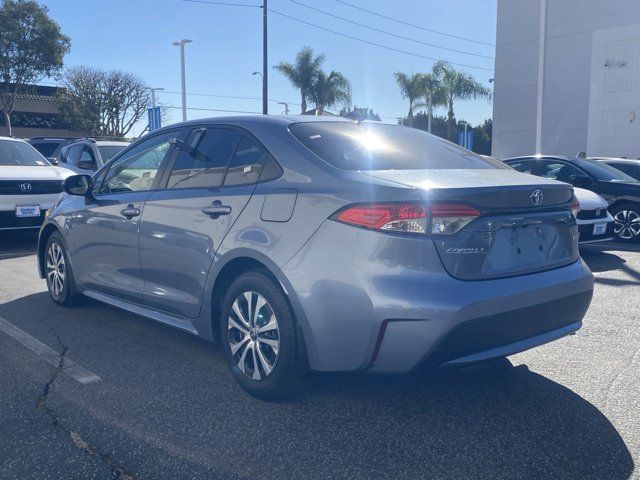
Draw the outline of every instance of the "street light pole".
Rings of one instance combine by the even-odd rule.
[[[262,75],[263,81],[262,99],[263,105],[263,114],[266,115],[268,114],[268,38],[267,31],[268,23],[267,19],[268,7],[268,0],[263,0],[263,67],[263,71]]]
[[[181,79],[182,108],[182,120],[185,121],[187,120],[186,93],[185,66],[185,45],[192,42],[192,40],[186,39],[182,39],[179,41],[173,42],[172,45],[180,47],[180,57]]]
[[[283,105],[284,105],[285,109],[285,111],[284,115],[288,115],[289,114],[289,110],[288,103],[286,102],[278,102],[278,104]]]
[[[155,92],[165,90],[164,88],[160,87],[149,87],[149,89],[151,93],[151,104],[152,108],[155,108],[156,106],[156,99]]]

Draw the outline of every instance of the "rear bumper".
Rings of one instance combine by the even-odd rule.
[[[602,219],[585,221],[578,221],[579,239],[579,244],[595,243],[603,241],[609,241],[615,237],[614,230],[614,220],[609,213],[608,216]],[[606,233],[599,235],[593,235],[594,224],[607,222]]]
[[[464,281],[453,278],[443,269],[432,240],[416,237],[402,238],[328,222],[283,270],[296,294],[295,310],[303,331],[311,369],[325,371],[366,370],[381,373],[402,373],[424,364],[437,367],[511,354],[558,338],[578,329],[591,300],[594,277],[582,259],[561,268],[516,277],[475,281]],[[325,247],[336,239],[342,239],[334,249]]]

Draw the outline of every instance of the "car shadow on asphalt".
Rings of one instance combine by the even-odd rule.
[[[38,231],[36,230],[29,230],[27,231],[0,231],[0,260],[16,258],[31,255],[36,252],[37,247]]]
[[[603,276],[596,276],[595,282],[612,286],[617,286],[640,285],[640,265],[632,265],[621,257],[613,253],[609,253],[605,250],[615,249],[621,252],[621,248],[618,244],[613,247],[601,247],[592,246],[581,249],[581,256],[593,272],[597,273],[617,271],[626,274],[626,278],[611,278]],[[634,252],[640,252],[640,247],[630,246],[623,251]]]
[[[46,341],[45,331],[53,327],[69,347],[68,354],[104,379],[95,387],[71,386],[78,389],[78,403],[86,406],[85,416],[111,410],[113,418],[101,417],[103,442],[135,471],[136,459],[129,454],[130,445],[145,445],[172,462],[197,463],[202,468],[233,473],[233,462],[241,451],[243,470],[249,478],[282,477],[282,471],[296,471],[296,478],[587,478],[628,479],[635,469],[631,454],[615,427],[598,408],[568,388],[521,365],[515,367],[508,361],[434,373],[418,372],[401,376],[326,373],[309,375],[299,396],[284,402],[257,401],[240,390],[228,372],[219,350],[192,336],[92,301],[74,311],[54,306],[46,293],[38,293],[0,305],[0,316]],[[268,447],[268,457],[247,449],[247,438],[266,439]],[[156,446],[126,435],[130,431],[146,431],[149,439],[161,439]],[[63,397],[74,395],[69,386]]]

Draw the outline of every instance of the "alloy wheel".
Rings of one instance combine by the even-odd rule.
[[[640,236],[640,215],[637,211],[623,209],[616,213],[614,217],[615,222],[614,227],[614,233],[623,240],[631,240]]]
[[[51,243],[48,249],[46,259],[46,274],[50,288],[55,296],[59,297],[63,294],[66,271],[65,259],[63,251],[61,247],[58,243]]]
[[[274,312],[267,300],[259,293],[252,291],[247,291],[238,296],[232,305],[228,320],[228,339],[233,359],[237,366],[247,377],[258,381],[268,376],[273,370],[277,361],[280,347],[280,336],[278,321]]]

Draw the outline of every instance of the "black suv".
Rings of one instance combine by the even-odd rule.
[[[591,159],[574,158],[559,156],[523,156],[504,160],[506,164],[521,172],[565,182],[577,187],[593,191],[606,199],[609,204],[609,210],[615,220],[614,231],[618,240],[626,242],[640,242],[640,182],[623,172],[604,163]]]

